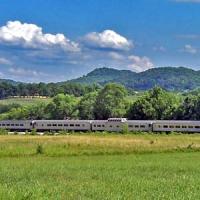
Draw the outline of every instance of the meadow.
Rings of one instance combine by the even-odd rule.
[[[199,199],[200,195],[199,191],[200,187],[200,136],[197,134],[191,134],[179,135],[173,134],[169,135],[163,134],[129,134],[125,135],[119,134],[80,134],[76,133],[72,135],[42,136],[0,135],[0,199],[105,199]]]
[[[0,104],[5,105],[7,105],[15,103],[23,106],[32,105],[39,103],[49,103],[51,100],[51,98],[43,98],[45,99],[34,97],[36,98],[14,98],[10,97],[12,98],[2,99],[0,100]]]

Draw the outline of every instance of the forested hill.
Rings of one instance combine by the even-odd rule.
[[[191,69],[182,67],[177,68],[173,67],[164,67],[151,69],[140,73],[136,73],[128,70],[118,70],[110,68],[98,68],[84,76],[80,78],[69,81],[72,82],[86,84],[92,84],[97,83],[102,85],[109,82],[113,82],[120,83],[129,88],[136,90],[147,90],[155,86],[160,86],[166,89],[179,91],[190,90],[200,87],[200,71],[195,71]]]
[[[87,84],[92,84],[97,83],[101,84],[114,81],[114,82],[118,82],[120,80],[124,83],[128,80],[133,79],[137,77],[137,73],[133,72],[134,71],[124,70],[118,70],[111,68],[98,68],[89,73],[85,76],[69,81],[72,82]]]
[[[55,83],[22,83],[4,79],[0,79],[0,99],[5,98],[11,96],[50,96],[52,97],[60,93],[71,94],[77,96],[81,96],[87,93],[96,91],[107,83],[111,82],[115,83],[119,83],[125,86],[126,88],[131,89],[138,91],[143,90],[148,90],[156,86],[159,86],[168,90],[177,91],[185,91],[187,92],[193,90],[196,94],[200,86],[200,71],[195,71],[191,69],[181,67],[177,68],[169,67],[161,68],[156,68],[145,71],[140,73],[136,73],[132,71],[126,70],[118,70],[110,68],[100,68],[96,69],[84,76],[77,79],[72,80],[63,82]]]
[[[14,81],[9,79],[0,79],[0,83],[5,83],[13,85],[17,85],[19,82]]]

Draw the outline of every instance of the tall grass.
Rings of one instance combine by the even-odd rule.
[[[35,155],[35,152],[42,147],[42,152],[41,154],[45,156],[70,156],[77,155],[75,156],[84,155],[110,155],[125,154],[161,152],[192,151],[200,151],[200,137],[198,134],[190,135],[170,135],[140,134],[133,135],[131,134],[100,134],[96,133],[90,134],[89,133],[81,134],[75,133],[77,134],[61,135],[48,135],[44,136],[30,135],[4,135],[0,136],[0,157],[19,156],[29,156]],[[42,146],[38,147],[38,144]]]
[[[57,200],[67,199],[71,200],[78,199],[85,200],[114,199],[141,199],[145,200],[164,199],[176,200],[189,199],[200,199],[200,161],[199,156],[200,140],[199,134],[190,135],[162,134],[157,135],[153,134],[107,134],[106,131],[103,135],[98,133],[92,134],[87,133],[83,134],[61,135],[57,136],[5,135],[0,136],[0,199],[16,200],[21,199],[59,199]]]
[[[5,129],[0,129],[0,135],[8,135],[8,131]]]

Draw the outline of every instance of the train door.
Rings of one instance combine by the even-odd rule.
[[[35,121],[31,121],[30,125],[31,129],[36,129],[36,125],[37,125]]]

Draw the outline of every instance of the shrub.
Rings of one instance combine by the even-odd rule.
[[[43,154],[44,153],[43,146],[40,144],[38,144],[36,148],[36,154]]]
[[[129,133],[128,124],[123,124],[122,129],[122,134],[128,134]]]
[[[7,135],[8,133],[9,132],[5,129],[0,129],[0,135]]]
[[[36,129],[32,129],[30,133],[30,135],[37,135],[37,133]]]

